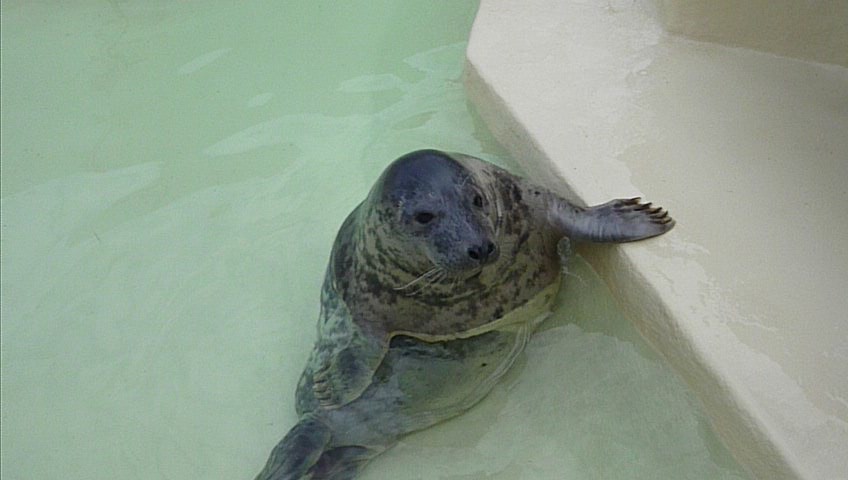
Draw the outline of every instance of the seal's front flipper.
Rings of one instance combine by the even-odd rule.
[[[618,243],[635,241],[660,235],[672,229],[675,223],[666,210],[648,203],[640,203],[640,197],[628,199],[617,199],[597,206],[586,208],[577,207],[561,199],[557,199],[550,212],[552,223],[572,240],[602,243]]]
[[[325,454],[324,450],[331,438],[331,433],[328,426],[310,415],[306,415],[293,427],[272,451],[265,467],[255,480],[296,480],[310,477],[306,476],[308,472]]]
[[[346,321],[337,323],[335,328],[319,341],[308,367],[312,372],[312,392],[317,403],[322,408],[329,409],[338,408],[358,398],[372,382],[374,373],[384,358],[388,346],[387,342],[383,343],[377,338],[365,335],[353,322]]]

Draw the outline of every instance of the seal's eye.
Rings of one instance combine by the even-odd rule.
[[[424,224],[431,222],[435,217],[434,213],[426,212],[420,212],[414,215],[414,219],[417,223]]]
[[[484,202],[482,196],[478,194],[476,194],[473,198],[473,205],[476,207],[483,207]]]

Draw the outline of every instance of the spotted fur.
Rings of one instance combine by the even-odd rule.
[[[348,216],[336,236],[323,287],[317,340],[297,388],[297,410],[301,420],[276,447],[259,479],[352,479],[365,463],[405,435],[461,413],[484,397],[522,351],[533,329],[549,310],[561,281],[561,252],[567,252],[568,239],[599,242],[623,242],[659,235],[674,225],[662,209],[651,209],[634,199],[618,200],[590,209],[575,206],[550,191],[472,156],[425,150],[404,155],[387,168],[364,201]]]

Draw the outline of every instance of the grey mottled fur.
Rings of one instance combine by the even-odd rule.
[[[589,209],[575,206],[550,191],[474,157],[428,150],[410,153],[389,166],[365,200],[349,215],[337,235],[322,290],[318,338],[298,386],[296,407],[301,420],[278,445],[258,479],[352,479],[369,459],[393,445],[401,436],[458,415],[483,398],[521,353],[530,334],[549,308],[561,280],[557,243],[569,241],[624,242],[660,235],[674,226],[667,212],[634,199],[616,200]],[[424,211],[433,215],[424,225],[415,214]]]

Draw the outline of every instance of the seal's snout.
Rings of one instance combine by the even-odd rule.
[[[492,262],[497,258],[498,254],[497,246],[491,241],[488,240],[478,245],[472,245],[467,249],[467,253],[470,258],[482,265]]]

